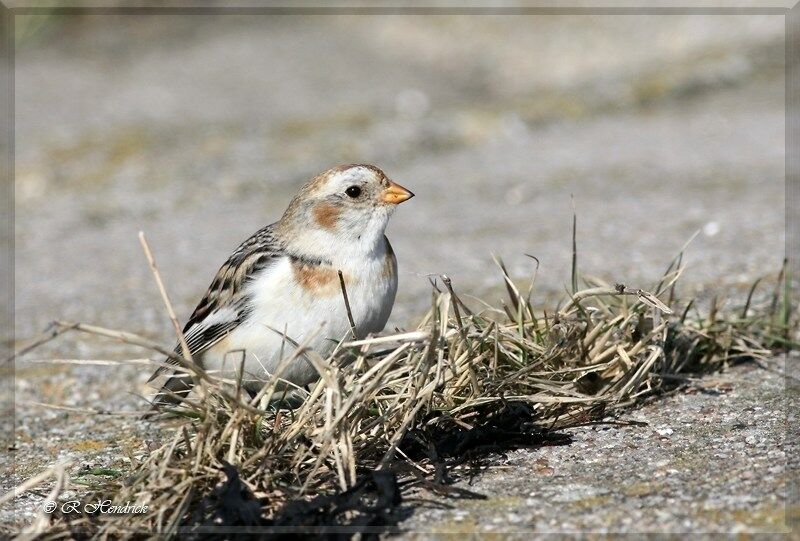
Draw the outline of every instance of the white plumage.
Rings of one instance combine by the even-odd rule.
[[[289,257],[284,257],[255,276],[247,288],[252,300],[252,314],[221,341],[204,353],[202,359],[204,368],[233,379],[242,359],[242,353],[229,353],[245,350],[243,386],[255,392],[274,373],[281,360],[291,355],[295,348],[293,343],[307,345],[324,358],[351,332],[343,296],[336,271],[342,270],[358,337],[381,331],[389,317],[397,289],[397,274],[385,275],[386,257],[390,256],[385,248],[374,253],[364,255],[361,264],[354,264],[352,259],[332,262],[330,280],[320,287],[309,289],[298,286],[295,270]],[[308,361],[302,360],[289,365],[280,377],[298,385],[306,385],[317,378],[317,373]]]

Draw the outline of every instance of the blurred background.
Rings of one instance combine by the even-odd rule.
[[[490,254],[501,256],[521,283],[533,272],[532,254],[541,261],[534,301],[548,309],[570,281],[572,197],[577,214],[580,271],[634,287],[649,287],[696,230],[679,293],[706,298],[721,292],[743,298],[754,278],[777,271],[784,254],[784,19],[783,15],[499,16],[84,15],[67,17],[45,14],[15,17],[16,183],[16,340],[24,343],[54,319],[82,321],[143,334],[169,345],[174,337],[137,239],[137,231],[145,230],[180,318],[185,319],[230,251],[254,231],[278,218],[305,179],[337,163],[372,162],[418,195],[395,213],[388,232],[400,260],[400,288],[390,326],[413,327],[430,301],[428,274],[448,273],[458,291],[496,303],[502,284]],[[37,402],[95,410],[142,410],[150,368],[142,365],[78,366],[32,362],[31,357],[110,359],[147,356],[147,352],[84,336],[67,336],[16,364],[16,437],[13,473],[0,482],[6,490],[59,459],[126,469],[125,457],[143,457],[156,429],[132,416],[114,417],[41,407]],[[15,521],[33,517],[37,499],[21,503]]]
[[[652,285],[695,230],[701,233],[688,250],[682,292],[705,295],[721,290],[744,295],[752,279],[780,268],[784,239],[784,18],[780,15],[537,16],[283,15],[84,15],[68,17],[44,14],[16,17],[16,339],[28,339],[53,319],[79,320],[127,330],[171,342],[170,327],[137,240],[139,229],[147,234],[181,320],[187,316],[228,254],[253,231],[279,218],[292,195],[307,178],[331,166],[351,162],[373,162],[418,196],[397,210],[388,232],[400,260],[400,290],[390,326],[412,327],[429,303],[429,273],[448,273],[457,289],[496,302],[501,282],[490,254],[502,256],[517,279],[525,280],[534,269],[528,253],[540,259],[536,298],[543,304],[561,296],[570,280],[572,196],[577,216],[580,271],[637,288]],[[62,356],[120,355],[118,345],[90,346],[83,340],[55,349]],[[136,369],[137,382],[146,379],[146,370]]]

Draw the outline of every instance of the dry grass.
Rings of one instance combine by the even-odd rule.
[[[558,444],[569,439],[556,431],[603,417],[680,383],[687,374],[717,370],[734,360],[763,358],[797,346],[798,322],[787,301],[788,279],[782,271],[770,295],[754,285],[743,308],[722,310],[715,300],[703,315],[692,302],[682,303],[675,298],[675,283],[682,271],[679,257],[649,292],[585,279],[586,288],[569,294],[562,308],[544,311],[531,302],[535,278],[520,290],[498,261],[509,298],[500,307],[467,308],[445,276],[435,288],[431,306],[414,331],[342,344],[329,359],[304,350],[321,376],[311,390],[294,390],[305,399],[291,407],[282,406],[274,380],[254,398],[240,390],[236,381],[220,382],[204,372],[198,375],[198,393],[175,412],[181,422],[168,428],[165,443],[125,479],[106,488],[115,502],[147,504],[151,512],[141,515],[54,516],[33,526],[52,538],[82,533],[116,538],[134,532],[182,533],[203,531],[214,525],[287,527],[344,524],[365,528],[387,523],[401,492],[407,495],[414,485],[447,493],[445,481],[459,470],[453,467],[490,452],[519,445]],[[81,325],[55,325],[46,339],[70,329],[110,336],[170,355],[170,351],[130,334]],[[182,359],[182,365],[191,370],[191,360]],[[463,490],[455,496],[475,496]]]

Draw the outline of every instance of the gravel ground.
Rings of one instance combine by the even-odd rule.
[[[720,374],[697,380],[673,395],[655,399],[643,406],[619,416],[615,421],[644,423],[640,425],[611,424],[582,427],[566,431],[574,440],[570,445],[509,452],[471,482],[465,480],[455,485],[489,496],[487,500],[463,500],[450,503],[450,509],[419,509],[402,525],[406,530],[404,537],[416,538],[415,531],[441,534],[471,532],[517,534],[524,540],[525,532],[600,533],[789,533],[787,516],[800,510],[786,504],[787,484],[791,480],[787,466],[787,413],[798,407],[797,383],[790,399],[786,395],[786,379],[779,374],[784,364],[780,358],[766,364],[773,372],[750,365],[734,367]]]
[[[499,253],[520,280],[532,271],[526,252],[540,258],[537,300],[544,307],[561,295],[569,274],[572,195],[579,215],[579,266],[586,273],[639,288],[652,283],[695,230],[681,293],[706,298],[721,292],[742,299],[751,280],[777,269],[785,251],[783,17],[315,17],[85,17],[79,21],[19,20],[16,71],[16,318],[14,343],[22,344],[54,319],[78,320],[133,331],[169,344],[170,328],[135,236],[145,229],[179,315],[188,315],[220,263],[244,237],[279,216],[294,191],[307,176],[338,163],[373,161],[418,195],[395,214],[389,233],[400,261],[401,285],[390,326],[410,328],[428,303],[429,273],[449,273],[458,290],[494,300],[500,284],[490,254]],[[459,502],[442,516],[426,511],[411,518],[410,529],[440,518],[455,529],[518,523],[521,530],[780,530],[779,515],[766,508],[781,505],[780,446],[778,420],[729,431],[742,439],[716,438],[731,412],[773,401],[763,412],[778,410],[779,379],[766,372],[737,369],[732,390],[715,397],[699,392],[654,402],[631,416],[647,415],[650,427],[577,430],[573,446],[509,455],[527,474],[501,466],[482,474],[479,483],[498,505]],[[72,459],[76,470],[88,464],[122,468],[145,453],[156,429],[126,416],[89,415],[37,406],[35,402],[120,412],[141,410],[149,368],[141,366],[75,366],[33,362],[39,357],[122,359],[146,354],[108,342],[70,336],[16,363],[16,450],[2,458],[13,472],[0,482],[6,490],[58,460]],[[700,441],[737,464],[726,486],[717,470],[669,462],[693,438]],[[35,494],[4,513],[5,521],[25,522],[37,508]],[[723,487],[735,487],[740,500],[722,498]],[[742,479],[755,462],[765,475]],[[745,440],[762,425],[758,446]],[[589,449],[597,460],[572,461]],[[672,436],[652,435],[662,425],[673,430]],[[646,512],[646,508],[673,509],[672,515]],[[772,475],[768,490],[754,485]],[[628,448],[624,465],[612,461]],[[759,509],[754,518],[736,510]],[[621,482],[632,470],[642,476]],[[706,423],[715,414],[723,424]],[[756,409],[744,424],[756,422]]]

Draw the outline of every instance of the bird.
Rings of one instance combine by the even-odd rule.
[[[390,179],[380,168],[369,164],[348,164],[329,169],[315,176],[301,187],[279,220],[259,230],[239,245],[220,268],[183,328],[184,341],[194,361],[215,377],[241,379],[241,386],[254,395],[270,380],[283,359],[295,355],[280,375],[280,379],[300,388],[318,379],[318,374],[306,356],[294,351],[302,345],[325,358],[352,332],[358,340],[383,329],[391,313],[398,286],[397,259],[384,230],[397,205],[415,196],[412,192]],[[149,383],[159,389],[152,400],[153,407],[179,403],[191,392],[192,379],[187,373],[170,367],[168,359],[150,378]],[[179,356],[184,349],[179,343],[174,350]]]

